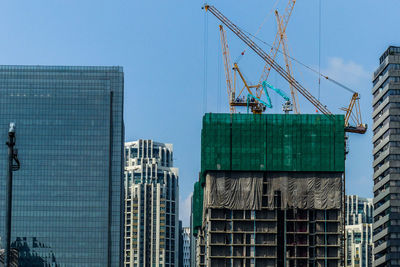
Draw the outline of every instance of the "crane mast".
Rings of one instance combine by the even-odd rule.
[[[236,113],[236,106],[243,107],[250,107],[253,114],[260,114],[265,110],[265,106],[260,99],[256,97],[252,97],[252,101],[249,102],[242,98],[243,89],[247,89],[248,95],[252,96],[256,95],[252,91],[252,89],[256,89],[256,94],[258,93],[259,85],[249,85],[245,79],[236,62],[232,66],[230,62],[230,57],[228,44],[226,36],[226,32],[221,24],[219,27],[220,31],[221,42],[223,59],[227,86],[228,100],[230,111],[230,113]],[[243,82],[244,86],[237,95],[236,92],[236,84],[232,82],[232,68],[234,72],[234,77],[236,77],[236,72]]]
[[[327,115],[328,117],[335,116],[321,103],[296,80],[285,70],[278,64],[274,60],[271,56],[270,56],[261,48],[253,41],[238,27],[233,23],[213,6],[205,5],[204,7],[206,11],[209,11],[225,25],[234,33],[246,44],[258,55],[276,71],[286,80],[299,92],[318,109],[321,113]]]
[[[288,57],[288,53],[287,38],[286,33],[284,30],[283,26],[285,19],[285,17],[281,17],[276,9],[275,13],[278,27],[278,33],[280,36],[281,44],[282,42],[283,54],[285,62],[286,70],[289,75],[293,77],[293,72],[291,62]],[[292,83],[289,82],[289,84],[292,100],[293,107],[295,114],[296,114],[300,113],[300,109],[299,107],[297,91],[294,89]],[[287,26],[287,18],[286,21],[286,25],[284,26]]]
[[[282,33],[285,33],[286,31],[287,26],[292,13],[296,0],[289,0],[288,4],[285,10],[284,16],[282,16],[282,24],[281,22]],[[272,46],[270,51],[270,55],[273,60],[275,60],[278,51],[282,41],[281,34],[278,32],[275,36],[275,38]],[[265,64],[262,74],[260,78],[260,84],[265,80],[267,80],[269,76],[271,68],[271,65],[267,64]]]
[[[305,88],[291,75],[291,64],[288,58],[287,51],[287,46],[285,30],[287,25],[288,19],[290,17],[291,11],[286,16],[280,17],[277,11],[275,12],[278,24],[279,45],[282,41],[285,59],[286,70],[281,67],[274,59],[274,55],[270,56],[244,33],[241,29],[234,24],[213,6],[205,5],[204,7],[206,11],[210,11],[214,15],[234,33],[258,55],[266,62],[266,66],[268,65],[276,71],[287,81],[291,87],[291,92],[295,93],[299,92],[323,114],[331,118],[335,116]],[[352,98],[348,107],[341,109],[346,112],[345,117],[345,131],[353,133],[364,134],[367,129],[367,125],[362,123],[361,111],[359,101],[360,98],[358,93],[330,78],[322,75],[324,77],[330,81],[353,93]],[[244,83],[246,88],[250,95],[254,95],[251,92],[251,88],[259,88],[260,84],[252,86],[247,84],[236,63],[234,66],[234,70],[238,72]],[[256,102],[252,105],[260,105],[259,108],[264,108],[265,104],[260,102]],[[226,45],[222,47],[227,48],[225,30],[223,42]],[[234,101],[229,103],[242,107],[243,103],[233,103]],[[297,104],[297,94],[295,99],[292,93],[293,102]],[[261,110],[253,110],[253,113],[261,113]],[[350,125],[350,118],[355,124],[355,126]],[[260,99],[259,94],[254,97]],[[291,3],[295,4],[295,0],[292,0]],[[228,85],[228,90],[233,87]],[[286,8],[289,10],[293,9],[292,5],[291,9]],[[234,88],[230,90],[234,92]],[[228,55],[226,52],[224,55]]]
[[[231,72],[232,66],[230,62],[230,56],[229,49],[226,36],[226,33],[221,24],[220,27],[220,32],[222,51],[222,55],[224,65],[226,81],[227,85],[228,100],[228,104],[235,100],[235,88],[233,84],[232,86],[232,74]],[[230,109],[230,113],[235,113],[235,107],[231,104],[229,105]]]

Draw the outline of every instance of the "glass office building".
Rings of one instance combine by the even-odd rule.
[[[5,223],[5,187],[7,167],[7,149],[6,142],[9,123],[16,122],[16,145],[21,163],[21,170],[14,172],[13,189],[12,224],[11,246],[19,250],[19,262],[22,267],[30,266],[85,267],[122,266],[123,216],[123,142],[124,138],[123,113],[123,71],[121,67],[73,67],[51,66],[0,66],[0,144],[0,198],[0,231],[3,248]]]

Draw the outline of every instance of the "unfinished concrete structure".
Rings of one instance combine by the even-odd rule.
[[[195,186],[192,209],[192,225],[196,240],[196,266],[340,266],[342,258],[340,247],[343,232],[342,215],[342,192],[344,165],[344,137],[343,116],[331,120],[319,115],[275,115],[207,114],[203,121],[202,144],[202,173],[199,181]]]

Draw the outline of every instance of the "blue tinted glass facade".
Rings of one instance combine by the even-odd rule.
[[[7,150],[6,141],[9,122],[14,121],[17,127],[16,144],[22,169],[14,173],[13,186],[12,229],[12,247],[18,248],[20,253],[20,266],[63,266],[85,267],[121,266],[123,230],[123,166],[123,72],[121,67],[4,66],[0,66],[0,144],[0,187],[0,218],[1,240],[4,240],[5,208],[5,188],[7,160]]]

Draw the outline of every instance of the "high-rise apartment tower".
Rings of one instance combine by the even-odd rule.
[[[151,140],[137,140],[139,141],[125,143],[125,205],[125,267],[147,267],[158,266],[169,267],[178,266],[179,230],[179,214],[178,169],[173,167],[173,148],[171,144],[166,144],[155,142]]]
[[[346,244],[345,248],[346,258],[346,266],[351,267],[356,266],[373,267],[373,257],[372,253],[373,247],[373,240],[372,238],[373,234],[372,230],[373,214],[373,204],[372,199],[366,198],[362,198],[356,195],[348,195],[346,198]]]
[[[373,203],[372,199],[368,198],[359,197],[358,195],[347,195],[346,198],[346,225],[351,225],[363,223],[372,223],[373,221]]]
[[[124,138],[123,125],[123,89],[124,79],[122,67],[23,66],[0,66],[0,142],[4,145],[0,145],[0,228],[1,240],[4,241],[5,217],[5,188],[7,168],[7,148],[6,144],[9,122],[16,122],[16,145],[21,163],[20,171],[14,173],[13,188],[11,247],[19,250],[19,266],[60,266],[91,267],[106,266],[118,267],[122,265],[123,217],[123,143]]]
[[[373,75],[373,135],[373,153],[374,159],[373,164],[374,172],[373,176],[374,186],[374,222],[373,226],[374,236],[374,246],[375,266],[400,266],[400,47],[390,46],[382,55],[379,61],[380,65]]]

